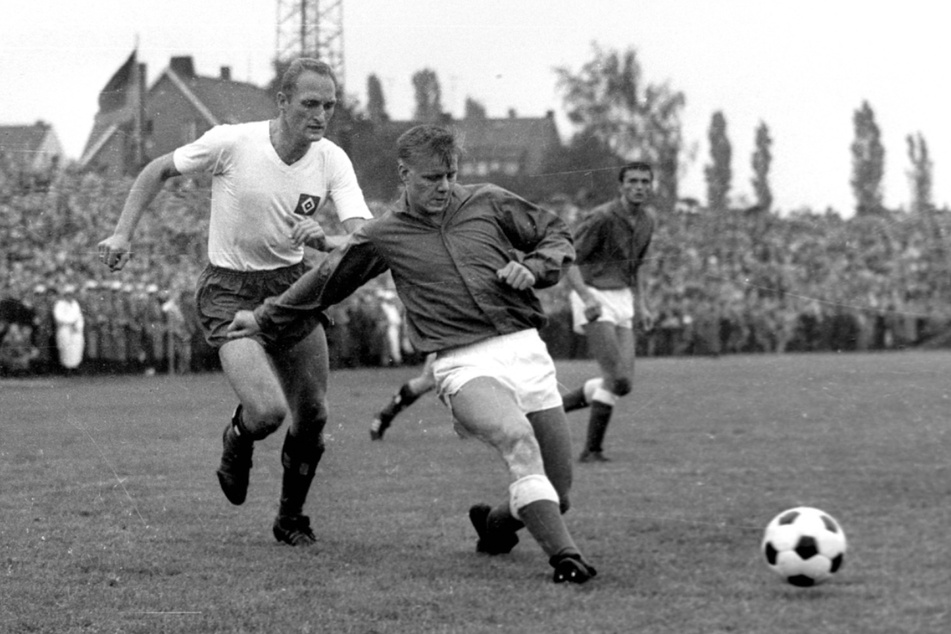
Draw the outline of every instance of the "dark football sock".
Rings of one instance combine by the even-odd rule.
[[[565,413],[588,407],[589,404],[586,399],[584,393],[584,386],[581,386],[563,396],[563,405]]]
[[[284,516],[294,516],[301,515],[317,466],[324,451],[323,440],[318,438],[318,442],[309,446],[301,446],[300,440],[288,433],[285,440],[282,452],[283,473],[279,515]]]
[[[399,390],[392,398],[379,414],[380,421],[386,426],[402,411],[414,403],[420,396],[413,393],[408,383],[404,383]]]
[[[593,452],[601,452],[603,449],[603,442],[606,432],[613,410],[613,406],[595,400],[591,405],[587,434],[586,445],[586,450]]]
[[[527,529],[536,540],[545,553],[549,556],[579,552],[566,527],[557,503],[549,500],[538,500],[522,507],[518,510],[520,517]]]

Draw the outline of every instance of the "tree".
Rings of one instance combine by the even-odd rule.
[[[728,197],[731,186],[732,174],[731,166],[732,150],[730,142],[727,136],[727,123],[722,111],[716,111],[712,116],[708,136],[710,148],[711,163],[705,167],[704,172],[707,185],[707,198],[708,208],[712,211],[725,211],[728,207]]]
[[[773,198],[769,182],[769,173],[772,160],[771,146],[773,142],[767,124],[761,121],[755,132],[755,147],[751,163],[753,171],[751,182],[756,200],[756,205],[764,212],[769,212],[772,206]]]
[[[480,102],[470,97],[467,97],[465,103],[465,113],[464,115],[465,119],[478,120],[483,120],[487,119],[487,112],[485,106]]]
[[[416,72],[412,78],[415,94],[416,109],[414,115],[414,120],[422,122],[436,123],[441,121],[443,117],[443,111],[441,101],[441,89],[436,73],[432,70],[427,68]]]
[[[368,119],[375,123],[389,121],[389,116],[386,111],[386,104],[381,82],[375,74],[370,74],[367,80],[367,105],[366,109]]]
[[[933,174],[933,164],[930,158],[927,143],[920,132],[915,135],[907,135],[908,154],[911,164],[911,168],[908,172],[911,188],[911,210],[918,212],[922,212],[931,208],[933,204],[932,194]]]
[[[569,120],[579,128],[577,133],[597,140],[622,161],[638,159],[651,162],[655,168],[656,191],[655,202],[664,209],[672,209],[678,196],[679,159],[683,146],[681,115],[685,102],[684,94],[674,90],[667,84],[650,84],[645,82],[636,51],[630,48],[623,52],[602,50],[597,44],[593,44],[594,58],[583,65],[577,73],[566,67],[555,68],[557,80]],[[575,166],[581,170],[587,166]]]
[[[863,101],[861,108],[854,112],[853,120],[855,135],[851,148],[853,163],[853,172],[851,184],[856,200],[856,212],[861,215],[881,211],[883,207],[882,180],[883,180],[885,151],[881,141],[881,132],[875,120],[874,112],[867,101]]]

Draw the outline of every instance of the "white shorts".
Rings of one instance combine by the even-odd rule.
[[[606,290],[601,290],[593,288],[588,288],[601,305],[601,316],[595,321],[602,321],[612,323],[618,326],[629,329],[633,327],[633,319],[635,314],[634,305],[634,293],[630,288]],[[569,296],[572,312],[574,331],[579,334],[584,334],[583,326],[589,322],[584,313],[584,303],[576,292],[572,291]]]
[[[492,377],[508,388],[515,397],[522,412],[526,414],[562,406],[562,399],[557,386],[555,366],[544,343],[535,329],[529,329],[506,335],[497,336],[474,344],[438,353],[433,364],[433,371],[439,397],[448,405],[450,397],[457,392],[468,382],[479,377]]]

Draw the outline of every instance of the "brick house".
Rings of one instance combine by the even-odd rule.
[[[536,180],[544,170],[545,161],[548,154],[562,146],[553,113],[549,112],[543,117],[520,117],[511,112],[504,118],[478,118],[448,119],[442,123],[455,130],[464,148],[459,167],[460,183],[493,182],[506,187],[513,187],[522,194],[531,194],[525,188],[526,182]],[[388,121],[372,123],[364,121],[356,126],[349,136],[346,147],[351,157],[362,187],[368,198],[387,201],[399,192],[399,183],[397,177],[395,143],[397,136],[421,122],[415,121]]]
[[[213,126],[274,118],[277,112],[276,104],[264,88],[231,79],[230,67],[222,67],[218,77],[196,75],[192,56],[171,57],[171,63],[158,77],[140,100],[133,95],[127,107],[97,113],[94,124],[80,161],[80,167],[112,176],[137,173],[145,163],[199,137]],[[139,77],[145,77],[145,65],[139,65]],[[140,133],[136,134],[137,122],[141,122]]]
[[[517,117],[513,111],[507,118],[463,119],[452,123],[461,136],[465,150],[460,166],[460,176],[468,179],[496,175],[512,177],[523,175],[537,175],[542,171],[545,158],[550,151],[560,146],[560,140],[553,113],[549,111],[544,117]]]

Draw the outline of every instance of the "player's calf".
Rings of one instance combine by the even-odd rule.
[[[243,425],[242,420],[242,406],[239,404],[224,431],[222,440],[223,448],[220,465],[217,474],[220,486],[227,499],[233,504],[242,505],[246,498],[249,484],[249,477],[252,466],[252,459],[254,439]]]

